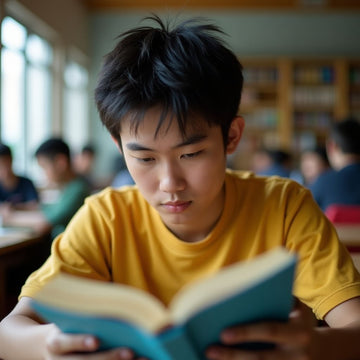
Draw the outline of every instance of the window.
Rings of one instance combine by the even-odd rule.
[[[34,176],[35,167],[33,155],[36,148],[51,132],[52,96],[52,71],[51,66],[53,58],[53,50],[49,43],[37,35],[32,33],[25,27],[11,17],[5,17],[2,22],[2,44],[1,59],[2,63],[1,76],[1,140],[12,148],[14,160],[14,170],[19,173]]]
[[[88,83],[88,73],[86,69],[77,63],[73,62],[69,62],[65,68],[64,77],[65,88],[64,97],[64,135],[71,148],[79,150],[88,141],[89,135],[88,101],[88,95],[87,91]]]

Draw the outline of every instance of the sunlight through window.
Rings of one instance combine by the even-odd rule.
[[[2,62],[1,73],[1,140],[12,148],[14,159],[14,170],[20,173],[31,173],[34,165],[33,155],[36,148],[51,132],[51,110],[52,103],[51,98],[52,76],[51,69],[53,57],[53,51],[49,43],[37,35],[30,33],[25,27],[15,20],[9,17],[5,17],[2,23],[2,45],[1,58]]]

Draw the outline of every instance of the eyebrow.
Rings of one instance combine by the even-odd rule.
[[[180,148],[184,146],[190,145],[198,143],[202,141],[208,137],[207,135],[197,134],[189,137],[182,142],[172,147],[173,149]],[[126,148],[131,151],[152,151],[153,149],[144,146],[135,142],[131,142],[126,144]]]

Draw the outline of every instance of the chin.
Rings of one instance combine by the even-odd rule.
[[[165,222],[170,225],[188,225],[193,219],[183,213],[176,213],[172,214],[166,213],[161,216],[164,221]]]

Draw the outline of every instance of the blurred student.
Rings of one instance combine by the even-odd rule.
[[[113,178],[111,182],[111,186],[116,188],[128,185],[133,185],[134,181],[128,169],[125,161],[123,155],[120,155],[116,157],[115,161],[115,165],[116,173]]]
[[[300,156],[299,165],[299,169],[292,172],[290,177],[302,184],[308,187],[315,182],[320,175],[327,171],[332,170],[330,165],[325,147],[321,146],[316,146],[318,147],[308,149],[303,151]]]
[[[74,168],[77,174],[81,175],[88,182],[90,186],[94,187],[95,183],[93,177],[93,170],[95,162],[96,154],[96,148],[90,143],[83,146],[80,153],[75,157],[74,162]]]
[[[33,183],[29,178],[15,174],[13,170],[13,162],[12,153],[10,147],[4,144],[0,144],[0,206],[2,210],[7,211],[8,208],[25,209],[34,209],[37,207],[39,198],[38,193]]]
[[[42,199],[40,211],[36,212],[31,212],[31,214],[21,213],[14,213],[7,222],[13,225],[21,224],[31,226],[40,233],[46,233],[51,232],[53,238],[63,231],[70,220],[83,203],[85,198],[90,194],[90,189],[88,184],[82,177],[77,174],[73,168],[71,160],[71,155],[69,147],[61,138],[50,138],[41,144],[36,151],[35,154],[39,165],[43,170],[50,186],[57,189],[56,196],[49,201],[45,202]]]
[[[272,176],[289,177],[291,172],[291,163],[292,159],[291,155],[287,152],[279,149],[271,149],[260,148],[254,153],[252,161],[253,161],[253,170],[257,175],[266,176]]]
[[[360,205],[360,124],[356,119],[350,118],[343,121],[335,123],[332,127],[327,145],[327,152],[330,163],[334,170],[326,172],[319,177],[310,188],[316,201],[323,210],[326,210],[329,206],[334,204],[349,205]]]

